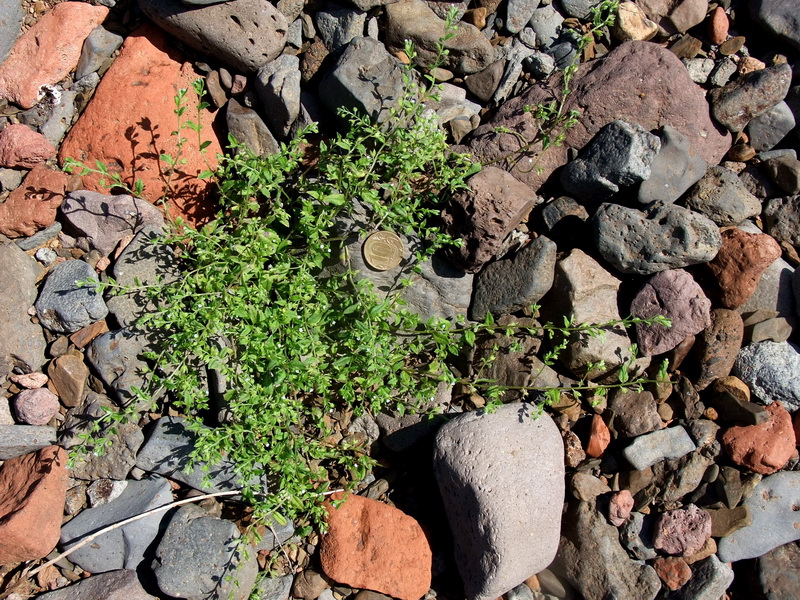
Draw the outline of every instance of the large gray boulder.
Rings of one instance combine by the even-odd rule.
[[[441,428],[436,438],[434,454],[434,470],[455,542],[455,554],[469,600],[492,600],[510,590],[551,563],[558,545],[564,488],[563,442],[557,428],[551,419],[534,405],[526,403],[515,403],[502,406],[492,413],[472,412],[457,417]]]

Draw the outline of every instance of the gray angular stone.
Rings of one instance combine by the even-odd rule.
[[[108,309],[102,297],[91,284],[81,286],[80,282],[94,282],[98,281],[95,271],[89,264],[80,260],[68,260],[55,266],[48,274],[38,297],[34,305],[41,324],[46,328],[57,333],[72,333],[105,317],[108,313]]]
[[[399,61],[386,51],[385,47],[378,41],[371,38],[359,37],[350,42],[333,67],[321,80],[319,86],[319,95],[324,104],[333,112],[341,107],[345,107],[367,115],[378,123],[384,122],[390,115],[390,108],[395,106],[404,93],[402,71]]]
[[[273,131],[281,138],[288,136],[292,125],[298,117],[300,112],[300,62],[298,56],[282,55],[277,59],[265,65],[257,72],[255,86],[262,106]]]
[[[251,108],[241,105],[237,100],[230,98],[226,106],[226,122],[229,134],[240,144],[248,148],[256,156],[263,156],[275,154],[281,149],[279,144],[259,114]]]
[[[41,327],[31,322],[28,311],[36,299],[36,282],[42,271],[41,266],[14,243],[0,243],[0,321],[0,381],[4,381],[7,375],[16,369],[26,373],[38,371],[45,361],[44,351],[46,346]]]
[[[434,470],[455,542],[455,554],[467,597],[473,600],[490,600],[508,591],[551,563],[558,545],[564,484],[563,445],[557,427],[545,412],[533,419],[537,407],[524,403],[502,405],[494,413],[472,412],[463,414],[442,427],[436,437],[434,456]]]
[[[538,44],[540,48],[546,51],[553,45],[561,34],[564,18],[555,8],[552,4],[547,4],[533,11],[528,23],[535,33]]]
[[[661,145],[660,149],[650,165],[650,176],[640,184],[638,195],[639,203],[647,204],[658,201],[671,203],[677,200],[695,183],[704,175],[708,166],[704,160],[694,152],[687,137],[675,128],[669,125],[664,125],[660,134]]]
[[[27,252],[28,251],[41,246],[58,235],[62,230],[62,226],[60,222],[56,221],[54,224],[37,232],[33,235],[29,237],[16,239],[14,242],[19,248]],[[51,250],[48,248],[38,248],[41,250]]]
[[[646,520],[645,515],[639,512],[632,512],[629,519],[620,530],[620,540],[625,547],[636,560],[649,560],[655,558],[657,554],[653,547],[652,537],[653,533],[653,520]]]
[[[695,450],[696,446],[684,427],[679,425],[655,431],[638,437],[622,452],[625,459],[637,470],[642,470],[662,460],[679,458]]]
[[[593,218],[594,236],[600,254],[621,273],[647,275],[670,269],[679,268],[712,260],[720,249],[722,241],[717,225],[705,216],[687,209],[673,205],[656,205],[642,211],[614,204],[606,203],[600,206]]]
[[[113,295],[106,302],[109,310],[123,328],[133,327],[139,318],[156,310],[159,306],[158,299],[149,299],[145,290],[140,286],[151,286],[174,283],[180,276],[172,246],[158,241],[163,232],[163,227],[146,226],[139,231],[119,256],[113,266],[113,276],[119,285],[131,288],[131,291]]]
[[[65,135],[67,131],[72,125],[77,112],[75,104],[77,97],[77,92],[70,90],[63,90],[57,104],[53,107],[53,111],[48,119],[39,129],[40,133],[52,144],[57,148]]]
[[[747,4],[752,18],[765,29],[775,38],[784,41],[796,49],[800,49],[800,23],[797,17],[797,5],[791,0],[753,0]]]
[[[678,590],[665,596],[666,600],[718,600],[725,595],[726,590],[734,581],[734,570],[718,558],[716,554],[712,555],[698,563],[692,565],[692,578]]]
[[[70,554],[71,561],[90,573],[100,573],[122,569],[135,570],[144,559],[145,552],[157,536],[162,519],[168,512],[164,511],[135,521],[97,537],[93,542],[78,549]],[[129,482],[119,497],[94,508],[85,509],[62,527],[60,541],[63,548],[68,549],[78,543],[84,537],[104,527],[169,503],[173,500],[171,487],[168,480],[158,477]]]
[[[257,581],[254,591],[256,600],[288,600],[293,582],[293,576],[290,574],[274,578],[266,577],[262,578]]]
[[[759,153],[773,148],[795,127],[796,123],[794,115],[786,102],[782,101],[777,104],[749,122],[746,129],[749,139],[749,144]]]
[[[66,587],[37,596],[37,600],[157,600],[142,588],[137,573],[132,570],[120,570],[91,576]]]
[[[17,0],[3,0],[0,4],[0,62],[4,62],[21,32],[22,21],[24,15],[22,3]]]
[[[746,383],[756,397],[766,405],[780,399],[786,409],[792,413],[800,409],[800,382],[796,375],[800,367],[800,348],[789,342],[760,342],[745,346],[738,354],[732,373]]]
[[[207,514],[196,506],[188,505],[179,509],[172,518],[155,552],[156,557],[152,564],[159,588],[167,595],[192,600],[243,600],[248,597],[254,586],[258,569],[255,553],[251,550],[245,559],[245,548],[238,543],[239,531],[233,523]]]
[[[525,27],[532,16],[534,11],[540,5],[540,0],[509,0],[506,5],[506,16],[505,27],[507,31],[513,34],[519,33]]]
[[[752,517],[752,524],[742,528],[721,539],[718,545],[718,557],[725,562],[729,562],[759,557],[779,546],[800,539],[800,513],[794,509],[800,504],[800,472],[781,471],[763,478],[755,487],[752,493],[744,502]]]
[[[78,80],[93,72],[97,72],[102,67],[104,62],[110,59],[113,53],[122,45],[124,38],[100,25],[93,30],[85,40],[83,46],[81,56],[75,71],[74,79]]]
[[[702,84],[706,83],[712,70],[714,69],[715,65],[714,59],[704,58],[683,59],[690,77],[695,83]]]
[[[792,287],[792,279],[795,269],[782,258],[778,258],[763,273],[755,291],[745,303],[736,310],[743,314],[763,310],[774,311],[781,317],[787,318],[788,322],[794,326],[797,320],[795,297]],[[753,227],[744,230],[755,233],[762,233],[757,228]]]
[[[98,251],[104,256],[108,256],[123,238],[133,235],[146,226],[160,227],[164,225],[163,215],[157,208],[147,201],[127,195],[108,195],[85,190],[81,190],[68,193],[61,207],[64,223],[64,234],[68,236],[66,246],[71,247],[76,246],[86,251],[93,249]]]
[[[712,114],[717,121],[732,132],[742,131],[749,121],[767,111],[786,97],[790,87],[792,76],[792,68],[786,63],[745,74],[721,88],[712,90],[709,95]]]
[[[318,34],[329,51],[334,52],[350,42],[354,38],[363,36],[366,20],[366,12],[343,7],[329,2],[324,9],[315,12],[314,21]]]
[[[563,573],[571,585],[576,588],[585,600],[653,600],[660,589],[661,583],[654,569],[650,566],[631,559],[620,543],[617,528],[607,522],[605,518],[592,503],[571,501],[563,518],[563,527],[555,571]]]
[[[285,45],[288,26],[287,18],[271,4],[262,0],[237,0],[195,8],[188,8],[179,0],[139,0],[139,6],[146,15],[160,27],[199,52],[213,55],[215,59],[245,73],[255,72],[263,65],[278,57]]]
[[[773,198],[766,201],[763,207],[763,214],[765,231],[779,242],[786,242],[800,249],[800,196],[796,196]]]
[[[0,425],[0,461],[6,461],[41,449],[55,444],[57,439],[56,430],[51,427],[8,424],[10,425]]]
[[[138,333],[126,328],[105,333],[95,339],[85,352],[86,361],[93,367],[107,387],[114,392],[119,405],[126,406],[139,400],[134,388],[142,390],[146,397],[142,403],[149,399],[147,381],[144,375],[147,365],[142,354],[153,349],[153,345],[144,334]]]
[[[101,434],[109,440],[109,445],[102,454],[89,453],[86,457],[82,457],[77,460],[70,472],[71,478],[91,481],[100,479],[125,480],[136,463],[136,455],[144,440],[144,436],[137,424],[131,422],[116,425],[114,434],[107,430]],[[96,411],[96,407],[92,407],[87,410],[74,412],[85,414]]]
[[[556,262],[557,246],[543,235],[532,240],[512,258],[497,261],[488,265],[476,275],[474,286],[474,296],[470,310],[470,316],[473,320],[482,321],[488,311],[496,315],[510,313],[528,308],[542,298],[552,287]]]
[[[759,199],[749,192],[737,175],[733,172],[720,166],[712,166],[690,191],[686,200],[686,207],[706,216],[721,227],[735,225],[759,214],[762,208]]]
[[[622,189],[645,180],[650,176],[650,166],[660,149],[661,145],[660,139],[636,124],[631,124],[621,120],[616,120],[603,127],[585,148],[580,156],[566,165],[561,173],[560,182],[569,194],[587,201],[603,201]]]
[[[561,0],[560,5],[569,16],[585,20],[591,15],[591,9],[601,4],[602,0]]]

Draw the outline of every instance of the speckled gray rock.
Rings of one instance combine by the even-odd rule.
[[[238,543],[239,531],[233,523],[207,514],[199,507],[188,505],[179,509],[171,519],[155,553],[153,569],[160,589],[167,595],[192,600],[243,600],[248,597],[254,586],[258,569],[255,553],[250,550],[245,558],[245,548]]]
[[[718,556],[723,562],[728,562],[758,557],[781,545],[800,539],[800,513],[793,509],[800,504],[800,472],[781,471],[763,478],[743,504],[749,508],[752,519],[751,525],[740,529],[721,539],[718,545]]]
[[[534,10],[539,6],[541,0],[509,0],[506,6],[506,14],[505,29],[511,33],[515,34],[521,31],[527,24],[533,14]]]
[[[283,55],[259,69],[256,76],[255,87],[265,114],[277,137],[282,138],[288,135],[291,127],[300,114],[300,84],[301,78],[299,57],[291,55]]]
[[[761,152],[772,149],[795,127],[796,123],[794,115],[786,102],[782,101],[753,119],[748,123],[746,130],[749,137],[749,143],[756,151]]]
[[[564,17],[555,8],[551,3],[534,10],[529,21],[529,25],[535,33],[537,42],[542,49],[546,51],[553,45],[561,34]]]
[[[100,433],[111,442],[103,454],[90,453],[85,457],[77,460],[70,472],[71,478],[91,481],[99,479],[125,480],[135,465],[137,453],[144,441],[144,435],[136,423],[130,422],[116,425],[113,432],[106,430]],[[69,412],[84,418],[90,414],[95,417],[102,415],[102,409],[99,409],[100,403],[87,396],[87,406],[80,406]],[[92,406],[88,406],[92,402],[97,402]],[[60,443],[65,443],[61,438]]]
[[[733,132],[742,131],[750,120],[764,113],[786,97],[790,87],[792,76],[792,70],[789,64],[784,63],[743,75],[721,88],[712,90],[709,94],[712,115],[721,124]]]
[[[570,502],[563,518],[564,525],[556,563],[553,568],[557,572],[563,572],[569,582],[587,600],[604,600],[611,598],[618,600],[653,600],[662,586],[654,569],[650,566],[630,558],[620,542],[617,528],[607,522],[606,517],[590,502]]]
[[[132,570],[120,570],[91,576],[66,587],[37,596],[37,600],[158,600],[142,588],[137,573]]]
[[[122,569],[135,570],[144,559],[145,552],[158,535],[160,522],[168,512],[164,511],[133,522],[99,536],[93,542],[70,553],[71,561],[90,573],[99,573]],[[97,507],[83,510],[62,527],[60,541],[63,548],[68,549],[86,536],[106,526],[169,503],[173,500],[171,487],[168,480],[158,477],[129,482],[119,497]]]
[[[109,60],[114,52],[122,45],[124,38],[121,36],[108,30],[101,25],[91,32],[84,42],[80,59],[76,68],[74,79],[78,80],[91,73],[98,71],[105,61]]]
[[[531,241],[511,259],[500,260],[488,265],[476,276],[474,284],[474,296],[470,311],[470,317],[475,320],[482,321],[488,311],[497,314],[512,313],[529,307],[543,297],[551,289],[553,282],[557,249],[555,244],[543,235]]]
[[[44,363],[45,341],[41,327],[31,322],[28,311],[36,299],[36,282],[43,268],[14,243],[0,243],[0,321],[0,381],[4,381],[7,375],[15,368],[27,373],[38,371]]]
[[[688,209],[669,204],[657,205],[642,211],[614,204],[606,203],[600,206],[593,218],[595,241],[602,256],[621,273],[645,275],[709,261],[715,257],[721,246],[721,239],[718,227],[708,218]]]
[[[323,9],[316,12],[314,16],[314,21],[318,34],[330,52],[335,52],[355,38],[364,35],[364,29],[366,18],[366,12],[344,7],[330,2]]]
[[[800,249],[800,196],[787,196],[789,197],[773,198],[768,200],[763,204],[764,230],[779,242],[786,242]]]
[[[625,459],[637,470],[642,470],[662,460],[679,458],[695,450],[696,446],[687,432],[681,425],[656,431],[637,437],[622,453]]]
[[[139,401],[134,388],[138,388],[147,394],[147,383],[143,374],[147,366],[142,354],[153,349],[152,343],[146,338],[144,334],[136,333],[128,329],[121,329],[103,334],[95,339],[87,349],[85,353],[86,359],[107,386],[114,391],[118,403],[124,406],[130,403]],[[150,398],[143,399],[142,404]]]
[[[501,406],[493,413],[469,412],[452,420],[437,433],[434,455],[434,469],[455,541],[455,555],[469,600],[491,600],[508,591],[551,563],[557,550],[564,492],[563,442],[557,428],[545,412],[534,419],[531,414],[537,407],[526,403],[514,403]],[[494,492],[500,489],[505,490],[501,495]]]
[[[650,176],[650,166],[661,148],[661,140],[637,124],[616,120],[602,128],[584,149],[580,156],[566,165],[560,176],[560,181],[565,190],[571,195],[586,201],[601,201],[607,199],[620,190],[645,180]]]
[[[712,166],[690,191],[686,200],[686,207],[706,216],[720,226],[737,225],[746,219],[756,216],[761,212],[761,201],[750,193],[736,174],[721,166]]]
[[[143,12],[161,28],[201,53],[208,53],[225,64],[246,73],[254,72],[280,54],[284,47],[288,28],[287,18],[271,4],[262,0],[239,0],[189,9],[179,0],[139,0],[139,5]]]
[[[61,237],[66,247],[77,247],[87,251],[95,249],[104,256],[108,256],[122,239],[136,233],[146,226],[160,227],[164,225],[163,215],[157,208],[147,201],[127,195],[108,195],[85,190],[78,190],[68,194],[61,207],[64,223],[64,230]]]
[[[56,444],[56,431],[53,427],[21,425],[10,425],[0,425],[0,461],[9,460],[41,449]]]
[[[230,98],[226,106],[226,121],[228,132],[238,143],[247,147],[257,156],[264,156],[274,154],[280,150],[280,146],[266,124],[258,113],[254,109],[241,105],[236,99]]]
[[[715,553],[707,558],[692,565],[692,578],[678,590],[665,596],[665,600],[718,600],[725,595],[726,590],[734,581],[734,570],[718,558]]]
[[[293,582],[294,577],[290,574],[274,578],[267,577],[259,579],[254,590],[257,600],[288,600]]]
[[[800,49],[800,25],[797,18],[797,5],[791,0],[752,0],[748,5],[753,19],[769,32],[774,37],[787,43],[796,49]]]
[[[620,530],[620,540],[625,547],[636,560],[649,560],[655,558],[657,554],[653,547],[652,537],[654,520],[647,518],[642,513],[633,511],[629,519]]]
[[[108,313],[108,309],[102,297],[91,284],[83,286],[78,283],[85,281],[94,282],[98,281],[96,273],[88,263],[80,260],[68,260],[55,266],[49,273],[34,305],[41,324],[49,330],[59,333],[72,333],[105,317]]]
[[[758,561],[758,574],[760,587],[767,600],[786,600],[800,597],[800,546],[794,543],[789,543],[775,549],[760,557]]]
[[[0,3],[0,62],[4,61],[17,39],[21,32],[21,27],[24,14],[23,10],[22,3],[17,0],[3,0]]]
[[[660,149],[650,165],[650,175],[640,185],[638,195],[639,203],[646,204],[657,201],[668,202],[674,202],[705,174],[708,165],[701,157],[694,152],[687,137],[675,128],[669,125],[664,125],[660,134],[661,145]]]
[[[800,410],[800,382],[796,375],[800,370],[800,348],[789,342],[760,342],[743,347],[738,355],[732,373],[748,384],[752,392],[758,399],[768,405],[779,399],[788,411],[793,412]]]

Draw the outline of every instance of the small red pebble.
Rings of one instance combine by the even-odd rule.
[[[683,558],[677,557],[660,557],[655,559],[653,566],[659,577],[668,588],[673,591],[677,590],[683,586],[691,578],[692,574],[691,568]]]
[[[600,458],[611,441],[611,435],[607,426],[600,415],[595,414],[592,421],[589,438],[586,448],[586,454],[594,458]]]
[[[727,39],[729,28],[729,20],[723,7],[719,6],[712,11],[708,20],[708,33],[709,41],[714,45],[720,45]]]

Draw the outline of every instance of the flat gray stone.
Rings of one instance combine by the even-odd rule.
[[[290,574],[274,578],[266,577],[262,578],[257,581],[254,591],[256,600],[288,600],[293,582],[294,577]]]
[[[166,478],[157,477],[130,481],[119,497],[97,507],[85,509],[62,527],[60,541],[63,548],[67,549],[81,541],[83,537],[107,526],[172,502],[173,498],[170,483]],[[71,561],[90,573],[100,573],[122,569],[135,570],[144,559],[145,552],[158,535],[161,522],[168,513],[164,511],[138,520],[108,532],[70,554]]]
[[[786,101],[782,101],[749,122],[746,129],[750,145],[758,152],[766,151],[775,147],[796,125],[795,116]]]
[[[264,156],[274,154],[280,151],[280,146],[271,131],[258,113],[251,108],[241,105],[236,99],[230,98],[226,106],[226,122],[229,134],[241,145],[245,146],[256,156]]]
[[[301,75],[299,57],[291,55],[282,55],[275,60],[268,63],[258,70],[255,82],[255,87],[262,106],[272,129],[279,138],[284,138],[289,134],[291,127],[300,114]]]
[[[0,461],[9,460],[41,449],[56,444],[56,431],[53,427],[21,425],[0,425]]]
[[[137,573],[131,570],[120,570],[91,576],[66,587],[37,596],[37,600],[158,600],[153,596],[147,594],[140,584]]]
[[[779,242],[786,242],[800,249],[800,196],[792,196],[768,199],[764,204],[763,212],[765,231]]]
[[[650,174],[640,185],[638,195],[639,202],[643,204],[659,201],[672,203],[679,199],[685,192],[705,174],[708,165],[699,155],[694,152],[687,137],[675,128],[669,125],[665,125],[660,134],[661,145],[660,149],[650,165]]]
[[[792,413],[800,409],[800,382],[797,377],[800,367],[800,348],[789,342],[772,342],[766,341],[748,345],[741,349],[734,364],[732,373],[744,381],[758,399],[767,405],[779,399],[786,409]]]
[[[98,282],[97,276],[93,268],[87,263],[81,260],[68,260],[53,267],[46,277],[44,284],[34,305],[41,324],[46,328],[57,333],[72,333],[105,317],[108,313],[108,309],[102,297],[90,283],[82,286],[79,282]]]
[[[72,90],[62,90],[60,98],[58,102],[53,108],[51,115],[45,123],[38,128],[40,132],[54,147],[58,147],[68,130],[72,125],[77,113],[75,104],[78,95],[76,91]]]
[[[555,42],[561,34],[564,18],[551,3],[534,10],[528,23],[535,33],[536,39],[541,49],[547,51]]]
[[[470,412],[457,417],[441,428],[436,438],[434,454],[434,470],[455,542],[455,555],[469,600],[491,600],[508,591],[551,563],[558,545],[564,488],[563,443],[557,427],[545,412],[534,418],[536,406],[525,403],[501,405],[494,413]]]
[[[4,61],[13,47],[21,31],[22,22],[24,14],[22,4],[19,0],[3,0],[0,3],[0,62]]]
[[[638,437],[622,452],[625,459],[637,470],[642,470],[662,460],[679,458],[695,450],[696,446],[684,427],[679,425],[655,431]]]
[[[758,215],[761,211],[761,203],[759,199],[749,192],[737,175],[731,171],[720,166],[712,166],[698,182],[690,190],[686,200],[686,207],[706,216],[721,227],[741,224],[745,220]]]

